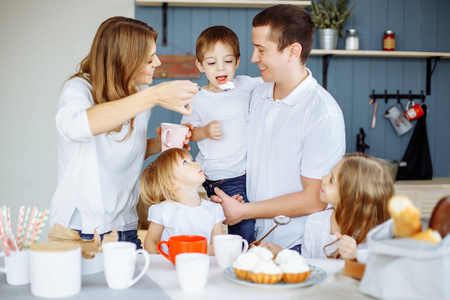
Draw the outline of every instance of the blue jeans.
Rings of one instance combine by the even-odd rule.
[[[244,201],[248,203],[248,200],[246,194],[246,174],[233,178],[226,179],[214,181],[208,180],[206,179],[203,185],[207,193],[208,197],[215,195],[214,188],[217,187],[224,191],[224,192],[230,196],[237,194],[241,195],[243,197]],[[254,241],[255,233],[255,219],[247,219],[249,220],[244,220],[237,224],[228,227],[228,234],[236,234],[241,236],[250,243]]]
[[[142,246],[141,241],[138,237],[137,232],[137,230],[132,230],[128,231],[118,231],[118,241],[127,241],[136,244],[137,249],[142,249]],[[95,237],[94,236],[93,234],[85,234],[80,231],[82,230],[74,230],[79,233],[80,237],[84,240],[91,240]],[[101,239],[103,240],[103,236],[111,232],[106,232],[108,233],[100,234]]]
[[[290,250],[293,250],[299,252],[301,255],[301,245],[303,244],[299,244],[297,245],[296,245],[290,248]]]

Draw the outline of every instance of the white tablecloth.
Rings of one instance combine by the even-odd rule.
[[[320,283],[307,287],[303,287],[280,289],[272,289],[269,284],[266,289],[252,286],[247,286],[236,283],[224,277],[223,270],[218,266],[214,257],[210,257],[211,263],[207,284],[200,294],[190,294],[181,290],[177,279],[175,266],[168,260],[160,255],[151,255],[151,262],[147,274],[154,282],[158,284],[169,297],[176,300],[191,299],[197,300],[206,299],[220,300],[221,299],[268,299],[272,300],[281,299],[331,299],[335,300],[342,299],[374,299],[358,292],[359,281],[343,275],[344,260],[318,259],[307,260],[309,264],[317,266],[325,270],[328,276]],[[138,258],[137,265],[139,268],[143,268],[143,259]]]

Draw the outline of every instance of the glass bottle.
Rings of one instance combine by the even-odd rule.
[[[359,50],[359,42],[358,31],[355,29],[348,29],[347,32],[346,40],[345,41],[345,49],[348,50]]]
[[[384,32],[383,47],[383,51],[394,51],[395,49],[395,32],[391,30],[387,30]]]

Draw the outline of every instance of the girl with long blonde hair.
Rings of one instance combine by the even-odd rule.
[[[394,180],[388,169],[380,160],[360,154],[346,154],[332,170],[330,174],[322,177],[322,185],[319,196],[322,201],[329,204],[326,210],[312,214],[308,217],[305,228],[304,238],[301,248],[301,254],[307,258],[335,258],[352,259],[356,258],[357,246],[366,243],[366,236],[370,230],[388,219],[387,203],[394,193]],[[268,243],[263,244],[275,254],[280,251],[281,247]]]
[[[198,89],[197,84],[187,81],[178,81],[166,82],[150,87],[145,86],[152,84],[154,71],[161,63],[156,54],[156,46],[157,32],[145,23],[125,17],[114,17],[106,20],[99,27],[88,54],[81,62],[76,73],[64,84],[57,107],[56,124],[58,139],[58,185],[52,200],[50,221],[52,226],[57,223],[78,231],[83,239],[91,239],[95,230],[102,235],[114,229],[119,230],[119,239],[135,242],[139,248],[141,243],[137,236],[138,217],[135,209],[139,196],[139,178],[145,158],[161,151],[160,136],[147,140],[147,128],[152,108],[158,105],[183,114],[190,114],[189,104]]]
[[[174,148],[166,150],[153,162],[146,167],[142,174],[140,182],[141,200],[144,205],[148,207],[148,219],[150,223],[143,247],[150,253],[158,254],[157,245],[159,241],[167,241],[171,236],[182,235],[198,235],[206,237],[208,241],[208,253],[213,254],[213,236],[223,233],[222,223],[225,217],[221,206],[208,200],[201,199],[198,193],[198,189],[205,179],[203,172],[198,163],[193,161],[189,152],[183,149]]]

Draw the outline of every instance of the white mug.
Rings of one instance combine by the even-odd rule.
[[[183,125],[170,123],[161,123],[161,141],[162,151],[172,148],[183,148],[184,141],[189,130],[189,127]]]
[[[29,267],[29,254],[27,249],[23,251],[10,251],[10,256],[6,256],[4,252],[0,253],[0,257],[4,257],[4,267],[0,268],[0,272],[6,273],[6,280],[8,284],[13,285],[25,285],[30,282]]]
[[[136,250],[136,244],[129,242],[109,242],[102,245],[103,253],[105,278],[110,289],[125,289],[135,284],[146,272],[150,264],[150,256],[146,250],[142,249]],[[137,254],[143,254],[145,259],[145,265],[139,275],[133,279],[134,271],[135,273],[135,263]]]
[[[210,263],[210,259],[208,255],[203,253],[181,253],[176,256],[176,270],[179,283],[182,289],[187,292],[196,293],[200,292],[206,284],[208,278]]]
[[[79,293],[81,289],[81,249],[79,244],[59,242],[43,242],[34,244],[30,248],[30,281],[31,293],[35,296],[45,298],[60,298],[73,296]]]
[[[240,254],[245,253],[248,249],[248,242],[239,235],[229,234],[222,235],[217,235],[213,237],[214,253],[219,267],[224,268],[229,266],[237,259]]]

